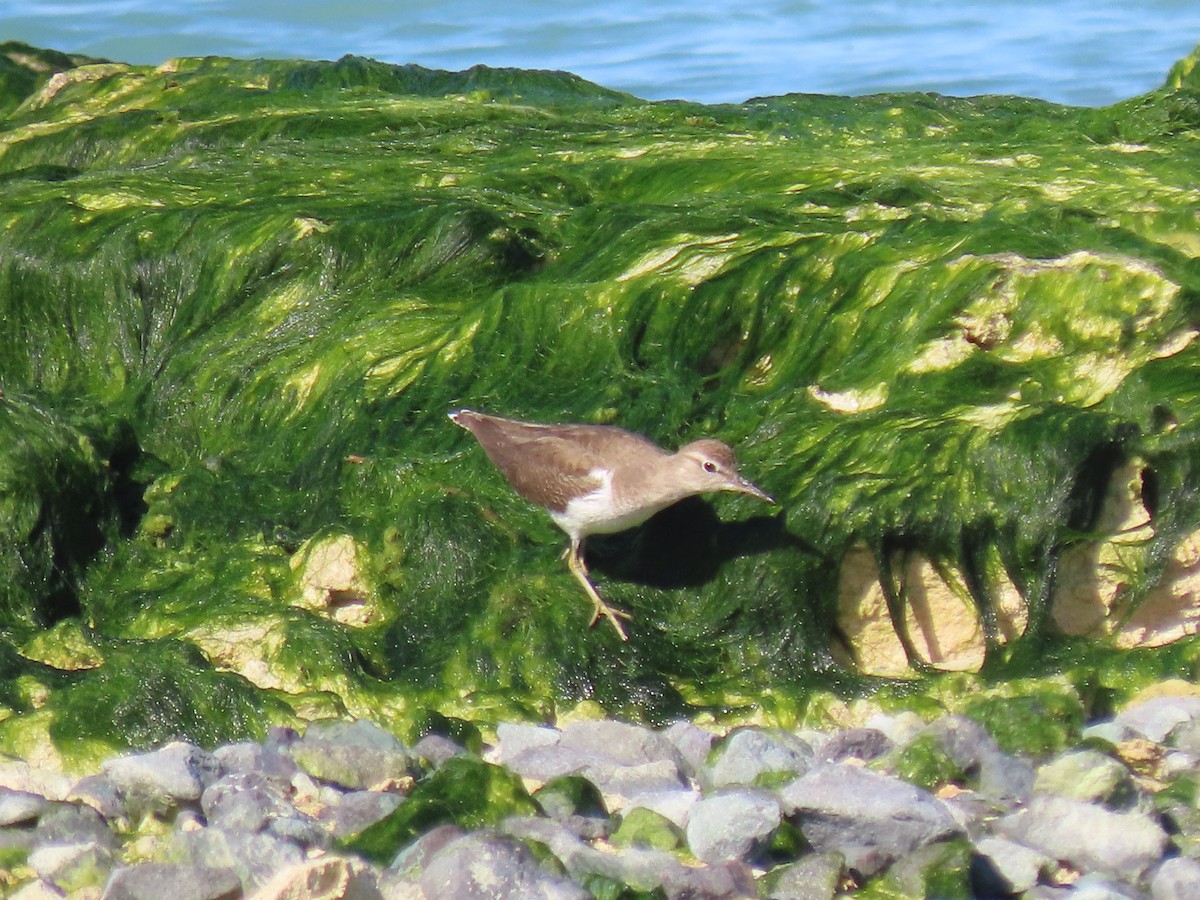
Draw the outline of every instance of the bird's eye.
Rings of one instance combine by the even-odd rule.
[[[703,464],[703,469],[708,473],[716,473],[718,467],[714,462],[710,461],[705,461]]]

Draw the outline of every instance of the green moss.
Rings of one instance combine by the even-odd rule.
[[[270,715],[282,716],[284,708],[236,676],[215,672],[193,647],[169,641],[150,642],[110,642],[101,646],[106,661],[102,667],[82,674],[55,694],[46,708],[54,715],[50,734],[61,747],[102,743],[113,749],[149,750],[173,740],[186,740],[205,747],[241,740],[263,740]]]
[[[939,787],[948,784],[965,785],[967,774],[949,755],[940,741],[932,735],[920,735],[905,746],[891,761],[891,767],[897,776],[927,790],[934,791]]]
[[[1078,698],[1050,689],[1017,696],[994,696],[966,702],[963,713],[986,727],[1006,753],[1042,756],[1062,751],[1077,741],[1083,724],[1083,711]]]
[[[456,717],[446,716],[434,709],[412,714],[412,724],[409,734],[409,743],[414,744],[426,735],[438,735],[451,739],[468,752],[478,755],[483,751],[483,740],[480,730],[475,724]]]
[[[910,549],[964,573],[991,642],[985,682],[1050,670],[1107,671],[1096,691],[1074,678],[1086,709],[1114,702],[1120,663],[1083,662],[1050,634],[1048,608],[1062,549],[1092,536],[1107,477],[1124,459],[1148,461],[1156,533],[1131,560],[1130,602],[1146,595],[1181,537],[1200,527],[1200,395],[1193,330],[1200,298],[1193,191],[1200,109],[1192,56],[1177,65],[1162,89],[1103,110],[1079,109],[1014,98],[783,96],[730,107],[643,102],[567,75],[478,68],[454,74],[348,58],[333,63],[197,58],[162,67],[88,65],[29,103],[50,72],[81,61],[58,57],[37,77],[3,45],[0,89],[0,513],[0,626],[22,634],[74,617],[108,640],[142,639],[163,665],[185,641],[219,664],[211,634],[253,624],[288,634],[284,647],[262,662],[289,692],[321,691],[355,713],[422,716],[425,709],[487,725],[508,717],[541,719],[586,700],[613,714],[660,722],[701,710],[792,724],[807,716],[810,692],[863,693],[872,685],[838,669],[831,656],[840,562],[849,546]],[[515,495],[445,411],[462,404],[540,420],[616,422],[672,447],[709,433],[736,444],[744,472],[781,500],[776,511],[733,496],[699,500],[665,512],[634,533],[591,541],[588,559],[605,598],[633,614],[629,644],[587,624],[591,608],[559,559],[564,536]],[[380,620],[363,627],[292,609],[291,557],[308,538],[333,531],[355,539]],[[1026,700],[1001,717],[1013,746],[1059,746],[1066,733],[1037,734],[1035,707],[1079,717],[1055,702]],[[1002,647],[991,608],[1010,579],[1029,608],[1026,635]],[[71,686],[123,683],[106,663]],[[182,704],[180,730],[194,732],[197,705]],[[213,734],[239,731],[231,712]]]
[[[686,844],[681,830],[673,823],[660,814],[643,807],[638,807],[631,810],[622,817],[620,824],[611,837],[611,842],[618,847],[643,847],[666,851],[673,851]]]
[[[445,762],[426,779],[419,783],[404,803],[386,818],[372,825],[359,834],[340,843],[341,848],[359,853],[380,864],[387,865],[403,845],[438,825],[455,824],[467,830],[496,825],[508,815],[535,815],[537,807],[524,788],[518,776],[502,768],[468,757],[455,757]]]
[[[973,851],[970,842],[965,838],[926,845],[895,863],[880,877],[871,881],[856,896],[878,900],[919,897],[956,898],[969,898],[974,896],[969,883],[969,869]]]
[[[657,900],[660,891],[641,891],[600,875],[589,874],[580,879],[581,886],[596,900]]]
[[[600,817],[608,817],[608,811],[598,788],[586,778],[576,775],[554,777],[535,791],[533,798],[543,813],[557,819],[573,815]]]

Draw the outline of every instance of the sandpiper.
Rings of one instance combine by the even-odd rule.
[[[590,581],[581,551],[584,540],[591,534],[612,534],[639,525],[661,510],[685,498],[709,492],[734,492],[748,494],[771,504],[772,498],[738,474],[733,450],[719,440],[707,439],[691,442],[672,455],[643,436],[615,426],[534,424],[463,409],[449,413],[451,420],[473,434],[489,457],[520,496],[544,508],[570,539],[565,556],[569,568],[595,606],[590,625],[603,615],[611,622],[622,640],[628,639],[620,620],[630,615],[606,604]]]

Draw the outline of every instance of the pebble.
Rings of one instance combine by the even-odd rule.
[[[691,810],[686,830],[688,846],[696,857],[703,862],[712,863],[738,860],[753,857],[756,851],[774,833],[781,823],[780,799],[764,791],[725,788],[698,801]]]
[[[1066,797],[1038,795],[1032,798],[1026,808],[1002,818],[995,825],[997,832],[1085,872],[1097,872],[1115,875],[1136,884],[1148,870],[1163,857],[1169,842],[1164,828],[1149,815],[1134,812],[1117,813],[1098,805]]]
[[[794,819],[806,840],[817,851],[838,851],[845,857],[847,867],[858,876],[869,877],[886,868],[898,859],[922,846],[947,837],[959,829],[943,801],[928,792],[894,777],[847,764],[822,764],[783,788],[779,793],[783,812]]]
[[[570,900],[638,893],[668,898],[828,900],[864,889],[892,897],[949,890],[960,895],[1174,900],[1200,896],[1200,816],[1186,791],[1158,792],[1200,781],[1200,703],[1193,698],[1160,697],[1088,726],[1074,746],[1030,760],[1005,753],[984,725],[950,714],[924,723],[908,713],[876,717],[865,727],[798,734],[762,726],[721,731],[682,721],[657,729],[614,720],[575,721],[561,728],[523,723],[500,723],[493,743],[476,755],[443,735],[429,734],[411,748],[371,722],[317,722],[303,732],[274,728],[265,740],[207,749],[184,743],[115,758],[77,779],[9,758],[0,765],[0,851],[14,860],[11,896],[25,900],[71,895],[108,900],[228,900],[251,896],[261,900],[440,900],[444,898],[537,898]],[[418,811],[394,846],[372,861],[354,852],[356,836],[404,813],[413,789],[465,762],[473,778],[508,769],[494,784],[528,797],[467,805],[486,820],[455,817],[450,800],[423,819]],[[930,790],[905,781],[892,766],[914,739],[935,747],[963,777]],[[1164,762],[1151,779],[1136,768],[1155,758]]]
[[[801,775],[811,766],[814,754],[811,747],[799,738],[781,731],[748,728],[736,730],[722,743],[712,764],[702,771],[706,772],[706,787],[712,789],[734,786],[749,786],[757,784],[760,779],[784,775]]]

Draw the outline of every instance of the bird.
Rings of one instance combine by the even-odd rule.
[[[454,423],[470,432],[519,496],[546,509],[554,523],[566,533],[570,541],[564,555],[568,568],[595,606],[589,628],[602,617],[611,622],[622,642],[629,639],[620,619],[630,619],[629,614],[607,605],[589,579],[581,548],[591,534],[613,534],[640,525],[656,513],[688,497],[706,493],[735,491],[772,504],[774,499],[739,474],[732,448],[719,440],[708,438],[690,442],[672,454],[640,434],[610,425],[532,423],[459,408],[448,415]]]

